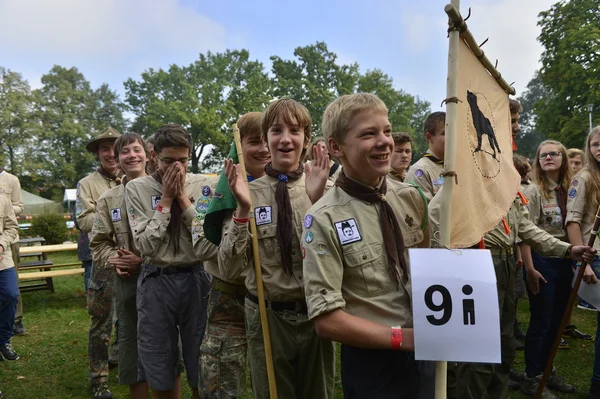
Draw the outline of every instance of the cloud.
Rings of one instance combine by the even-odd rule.
[[[196,53],[208,50],[219,51],[241,39],[229,36],[223,26],[175,0],[0,0],[0,25],[4,31],[0,38],[0,45],[3,50],[21,54],[30,54],[38,58],[49,55],[59,58],[66,55],[75,55],[79,57],[114,57],[151,51],[157,54],[171,54],[178,51],[192,50]]]

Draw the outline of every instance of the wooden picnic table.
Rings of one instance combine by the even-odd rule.
[[[72,251],[77,250],[77,243],[66,243],[68,244],[44,245],[28,246],[24,246],[20,248],[19,253],[23,255],[31,253],[39,253],[37,252],[45,253],[67,251]]]

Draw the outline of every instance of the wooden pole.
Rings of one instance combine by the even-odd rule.
[[[445,171],[455,171],[455,150],[457,103],[453,102],[446,102],[446,109],[445,144],[444,167]],[[440,214],[440,239],[443,247],[450,248],[451,239],[451,203],[455,180],[451,178],[445,178],[443,185]],[[450,30],[449,35],[448,68],[447,83],[447,98],[458,97],[458,71],[459,65],[458,60],[460,35],[458,30]],[[435,369],[435,399],[445,399],[447,396],[447,362],[443,361],[437,361]],[[460,0],[452,0],[451,6],[457,10],[460,8]]]
[[[274,367],[272,353],[270,333],[266,310],[265,301],[264,289],[262,277],[262,272],[259,255],[257,230],[255,216],[251,206],[249,216],[250,221],[249,223],[252,240],[252,247],[254,267],[256,276],[256,280],[258,301],[263,337],[268,381],[269,385],[270,399],[277,399],[277,392]],[[241,167],[243,178],[247,181],[247,177],[241,144],[241,140],[239,130],[236,123],[233,125],[234,139],[239,163]]]
[[[563,316],[548,359],[546,365],[543,376],[540,382],[539,382],[535,397],[537,399],[541,399],[543,392],[552,369],[553,362],[557,352],[562,335],[571,315],[573,307],[577,298],[579,289],[587,263],[583,261],[580,267],[579,267],[576,279],[568,301],[566,310]],[[600,225],[600,206],[596,213],[595,220],[587,245],[593,248]]]

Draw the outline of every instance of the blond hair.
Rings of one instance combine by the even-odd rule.
[[[588,183],[589,187],[586,187],[586,203],[592,207],[592,212],[596,212],[600,203],[600,163],[595,158],[590,149],[590,142],[593,137],[600,134],[600,125],[591,130],[587,138],[584,153],[585,167],[580,171],[580,175],[587,174],[589,178]]]
[[[261,124],[262,112],[250,112],[243,115],[238,119],[237,123],[239,130],[241,139],[248,137],[262,137],[262,128]]]
[[[584,153],[581,149],[573,148],[569,148],[571,149],[567,149],[567,157],[570,159],[574,158],[577,156],[581,156],[583,161]]]
[[[552,191],[549,187],[549,180],[540,165],[540,158],[541,148],[545,145],[553,145],[557,146],[562,157],[561,164],[559,171],[559,176],[557,184],[563,189],[565,193],[567,192],[571,181],[572,172],[567,159],[566,149],[564,145],[558,141],[554,140],[546,140],[539,144],[536,153],[536,160],[533,167],[533,178],[534,182],[540,190],[540,192],[545,199],[550,199],[552,195]]]
[[[297,125],[304,129],[305,143],[310,142],[312,135],[312,120],[309,111],[305,106],[298,102],[289,98],[282,98],[271,102],[262,114],[261,125],[263,138],[268,144],[267,136],[268,130],[273,124],[277,123],[281,117],[287,125]],[[303,149],[300,159],[302,160],[306,153],[306,149]]]
[[[343,143],[345,137],[351,126],[352,121],[355,116],[362,111],[367,110],[379,111],[387,115],[388,110],[384,102],[375,95],[367,93],[358,93],[341,96],[328,105],[323,115],[322,124],[322,130],[326,144],[329,150],[329,137],[333,138],[338,143]]]

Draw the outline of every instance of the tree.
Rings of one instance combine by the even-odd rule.
[[[0,146],[2,157],[0,157],[0,165],[12,172],[20,175],[22,167],[22,156],[24,147],[30,138],[29,121],[32,105],[31,91],[28,82],[24,80],[21,74],[4,68],[0,66]]]
[[[126,99],[130,110],[137,115],[133,129],[148,135],[152,134],[164,123],[178,123],[191,133],[193,142],[192,161],[192,172],[198,173],[200,157],[208,146],[214,146],[217,155],[226,152],[228,145],[231,141],[231,125],[244,113],[263,109],[271,98],[271,83],[260,62],[249,60],[249,53],[245,50],[228,50],[224,53],[214,53],[200,54],[197,61],[188,66],[171,65],[168,71],[151,69],[143,73],[139,82],[129,78],[125,83]]]
[[[538,128],[549,136],[559,140],[569,147],[582,147],[589,129],[586,104],[596,104],[596,110],[600,109],[600,11],[600,0],[562,0],[554,5],[547,11],[541,12],[538,24],[541,28],[541,33],[538,39],[544,48],[541,58],[542,68],[540,73],[543,84],[549,89],[549,95],[544,107],[538,107]]]
[[[521,127],[521,131],[517,137],[516,142],[518,149],[518,153],[527,157],[533,158],[539,144],[546,139],[546,135],[538,128],[538,113],[544,109],[549,99],[550,93],[543,83],[538,71],[534,76],[528,84],[526,89],[522,96],[517,99],[523,108],[521,113],[519,122]]]
[[[123,116],[124,105],[116,92],[111,90],[108,84],[104,83],[92,93],[90,105],[91,107],[91,122],[93,132],[100,132],[110,126],[122,133],[126,130],[126,122]]]
[[[410,132],[414,140],[413,145],[413,160],[416,160],[423,156],[428,149],[428,144],[424,134],[424,124],[425,120],[431,113],[431,105],[427,100],[422,100],[417,96],[414,102],[414,109],[410,121]]]

